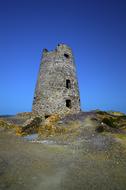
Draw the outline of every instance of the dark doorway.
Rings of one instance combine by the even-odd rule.
[[[66,100],[66,107],[71,108],[71,100],[67,99],[69,100]]]
[[[71,84],[69,79],[67,79],[66,82],[66,88],[70,89],[71,88]]]
[[[51,116],[49,115],[45,115],[45,119],[46,119]]]

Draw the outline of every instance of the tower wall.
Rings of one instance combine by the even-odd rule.
[[[76,70],[74,62],[74,60],[71,48],[64,44],[59,44],[54,51],[52,51],[48,52],[45,48],[43,51],[42,58],[40,66],[38,78],[36,86],[34,98],[33,103],[32,111],[42,116],[48,116],[55,113],[62,115],[69,113],[76,113],[80,111],[80,98],[79,94],[78,83],[76,75]]]

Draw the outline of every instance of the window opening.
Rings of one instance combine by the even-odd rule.
[[[69,55],[65,53],[64,56],[64,57],[69,58],[70,56]]]
[[[67,99],[69,100],[66,100],[66,107],[71,108],[71,100]]]
[[[71,83],[69,79],[67,79],[66,82],[66,88],[70,89],[71,87]]]

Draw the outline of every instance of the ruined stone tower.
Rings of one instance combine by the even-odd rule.
[[[64,115],[68,113],[76,113],[80,111],[80,99],[79,94],[78,83],[76,75],[76,70],[73,56],[71,48],[69,47],[65,44],[58,44],[55,50],[53,51],[49,51],[46,49],[43,50],[41,62],[35,91],[32,110],[33,112],[45,117],[45,118],[51,115],[52,114],[57,113],[61,115]]]

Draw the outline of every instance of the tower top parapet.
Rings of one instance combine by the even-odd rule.
[[[59,43],[59,45],[58,43],[55,49],[50,51],[46,48],[44,48],[42,52],[43,54],[48,53],[60,51],[72,51],[72,50],[67,44],[63,43]]]

